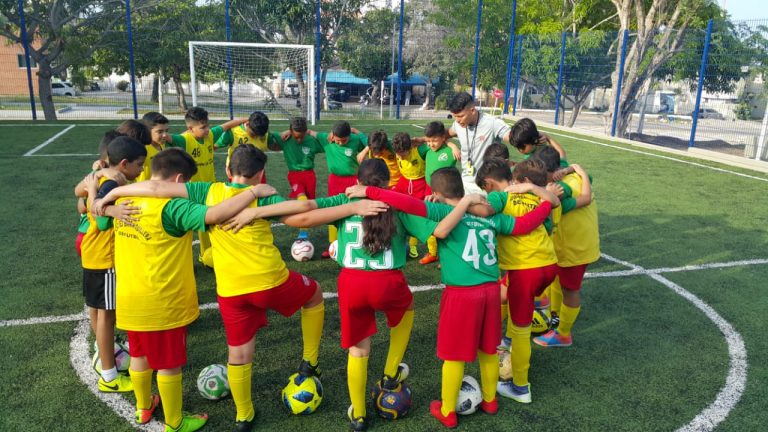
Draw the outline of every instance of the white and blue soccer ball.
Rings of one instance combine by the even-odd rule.
[[[313,413],[318,407],[322,401],[323,397],[323,388],[319,378],[312,376],[305,376],[298,373],[295,373],[288,378],[288,383],[283,389],[281,395],[283,403],[290,412],[297,415],[304,415]]]
[[[218,400],[230,395],[230,387],[228,381],[227,370],[226,366],[219,364],[213,364],[204,368],[200,373],[197,380],[197,387],[200,394],[204,398],[210,400]]]
[[[312,243],[308,240],[304,239],[299,239],[294,242],[291,247],[291,255],[295,260],[300,262],[307,261],[311,260],[314,254],[314,247]]]
[[[116,341],[114,344],[115,365],[117,369],[118,373],[128,374],[130,363],[130,358],[128,342]],[[102,365],[97,345],[94,342],[94,348],[95,352],[92,358],[91,365],[98,375],[102,373]]]
[[[456,413],[462,415],[468,415],[476,412],[482,400],[481,387],[475,378],[471,376],[464,376],[462,381],[456,408]]]

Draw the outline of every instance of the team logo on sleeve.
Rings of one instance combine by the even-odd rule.
[[[350,156],[352,156],[352,149],[348,148],[344,150],[345,155],[349,157]]]

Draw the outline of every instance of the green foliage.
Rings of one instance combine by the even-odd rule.
[[[129,82],[125,80],[121,80],[116,84],[116,88],[120,91],[122,91],[124,92],[128,90]]]
[[[741,100],[734,108],[733,111],[737,119],[742,120],[752,120],[752,110],[750,105],[748,101]]]
[[[393,32],[399,19],[399,15],[389,10],[383,9],[375,9],[368,12],[340,38],[338,46],[339,50],[338,55],[342,67],[356,76],[366,78],[373,84],[378,83],[386,78],[391,72],[391,41],[393,37],[397,37],[397,33]]]

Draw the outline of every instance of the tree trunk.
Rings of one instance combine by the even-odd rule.
[[[53,120],[57,120],[56,110],[52,98],[51,76],[50,67],[41,63],[39,63],[38,82],[39,96],[40,104],[43,110],[45,120],[49,121]]]
[[[430,76],[426,76],[426,88],[425,101],[421,109],[424,110],[428,109],[429,106],[431,101],[432,85],[432,80]]]
[[[152,85],[151,102],[157,103],[159,100],[159,76],[158,74],[154,74]]]
[[[575,103],[567,124],[568,127],[573,127],[578,116],[583,107],[584,101],[579,101],[581,102]]]
[[[187,112],[188,108],[182,84],[180,77],[180,74],[177,70],[172,78],[176,89],[178,105],[181,110]]]

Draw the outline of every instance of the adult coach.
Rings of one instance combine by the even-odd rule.
[[[483,157],[488,147],[497,140],[503,141],[505,144],[509,144],[509,138],[510,126],[500,119],[481,112],[476,108],[475,103],[471,95],[463,91],[455,95],[448,103],[448,107],[455,121],[448,131],[449,137],[455,137],[459,139],[461,150],[461,176],[466,194],[473,193],[486,194],[477,185],[475,181],[475,175],[483,163]]]

